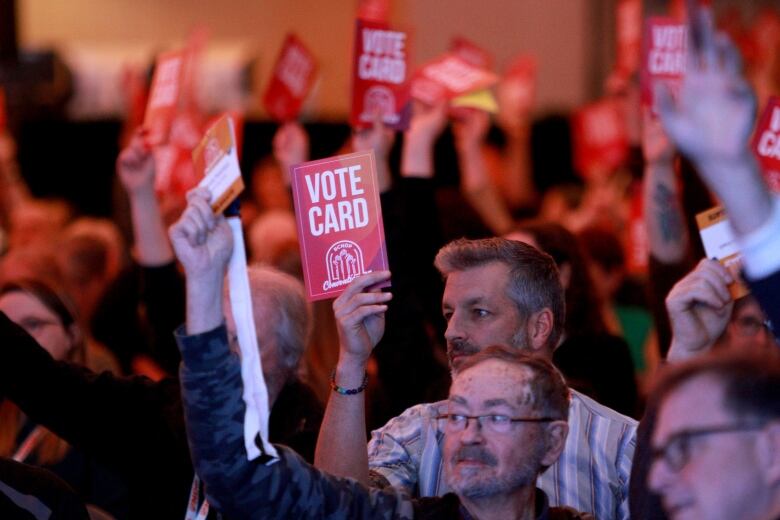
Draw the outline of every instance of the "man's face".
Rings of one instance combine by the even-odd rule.
[[[467,419],[465,427],[459,431],[448,422],[443,424],[445,435],[443,453],[445,464],[445,478],[449,486],[460,496],[474,499],[504,494],[533,484],[542,466],[553,463],[546,452],[545,429],[548,423],[510,423],[506,432],[496,432],[488,424],[480,425],[476,419]],[[540,417],[540,412],[533,409],[534,402],[529,383],[531,376],[529,369],[497,360],[487,360],[456,375],[451,388],[447,413],[469,416],[500,415],[516,418]]]
[[[734,416],[722,406],[723,391],[720,383],[711,376],[697,376],[676,389],[664,400],[659,413],[652,441],[653,450],[665,449],[666,456],[678,460],[671,466],[664,457],[655,457],[648,479],[649,487],[661,496],[665,508],[671,519],[713,520],[743,518],[752,518],[751,509],[760,506],[761,489],[765,486],[760,472],[755,443],[759,430],[739,426],[750,422]],[[712,432],[713,428],[730,431]],[[699,434],[684,434],[699,430]]]
[[[526,347],[528,343],[523,320],[515,304],[508,296],[509,268],[503,262],[492,262],[462,271],[454,271],[447,276],[442,305],[444,318],[448,321],[445,336],[451,369],[457,369],[464,357],[475,353],[488,346],[495,345]]]

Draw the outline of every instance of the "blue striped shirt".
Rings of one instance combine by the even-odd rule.
[[[569,414],[569,431],[565,448],[558,461],[539,477],[537,484],[550,498],[550,504],[568,506],[580,511],[591,513],[600,520],[628,519],[628,486],[632,460],[636,443],[636,421],[620,414],[571,389],[572,398]],[[382,428],[373,432],[368,446],[369,464],[371,471],[385,478],[393,486],[418,496],[440,496],[450,491],[442,476],[442,457],[443,433],[436,423],[435,417],[446,412],[447,401],[437,403],[416,405],[390,421]]]

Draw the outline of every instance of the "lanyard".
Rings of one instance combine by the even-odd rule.
[[[198,510],[200,490],[200,479],[195,474],[191,489],[185,520],[204,520],[207,518],[210,506],[204,495],[204,499],[202,504]]]
[[[12,457],[13,460],[17,462],[22,462],[27,459],[30,454],[38,445],[42,439],[45,433],[45,429],[41,426],[36,426],[28,435],[17,450]]]

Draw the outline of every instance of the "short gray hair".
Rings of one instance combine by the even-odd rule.
[[[292,371],[296,369],[308,343],[311,332],[311,309],[306,299],[303,285],[294,277],[271,267],[260,265],[252,265],[248,270],[251,297],[253,301],[265,301],[269,315],[264,318],[272,321],[274,333],[284,367]]]

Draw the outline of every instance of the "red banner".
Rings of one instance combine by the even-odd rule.
[[[304,102],[315,82],[317,65],[313,55],[303,43],[293,34],[288,34],[286,38],[274,68],[273,75],[263,97],[263,104],[270,115],[276,120],[282,122],[297,119]]]
[[[311,301],[337,297],[356,276],[377,270],[386,270],[388,266],[374,156],[372,152],[359,152],[305,163],[292,168],[292,186],[305,283]]]

